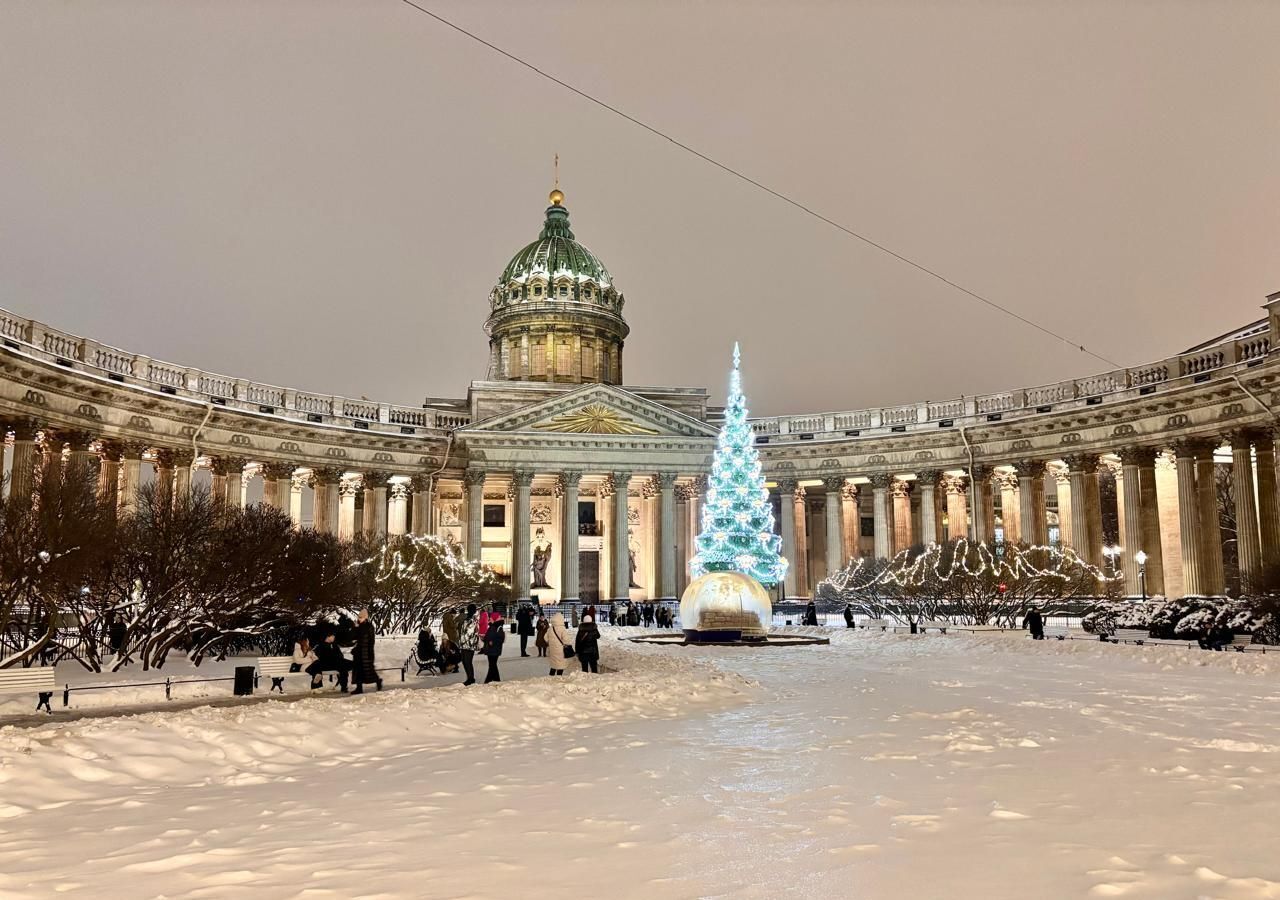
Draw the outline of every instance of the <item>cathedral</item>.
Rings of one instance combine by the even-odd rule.
[[[77,455],[98,465],[103,495],[126,507],[142,484],[159,478],[179,493],[201,483],[233,504],[266,503],[288,512],[299,526],[346,536],[412,533],[445,536],[510,580],[514,598],[540,602],[675,599],[685,587],[721,413],[705,388],[632,385],[625,380],[625,299],[608,267],[576,238],[562,192],[550,194],[540,233],[503,267],[489,294],[487,378],[470,384],[463,399],[430,399],[419,407],[326,395],[207,372],[94,341],[0,309],[0,416],[6,435],[5,469],[10,492],[30,491],[40,460]],[[1257,320],[1156,363],[962,399],[752,419],[788,567],[779,595],[801,599],[855,557],[885,557],[934,541],[960,538],[1071,546],[1094,564],[1122,569],[1129,594],[1217,595],[1227,588],[1218,474],[1230,474],[1240,578],[1280,557],[1280,513],[1272,410],[1280,410],[1280,362],[1272,336],[1280,326],[1280,293]]]

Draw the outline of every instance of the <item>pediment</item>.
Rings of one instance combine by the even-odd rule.
[[[715,438],[718,430],[701,421],[615,386],[595,384],[581,387],[565,394],[475,423],[462,430],[466,434],[518,433],[553,437],[557,435],[593,436]]]

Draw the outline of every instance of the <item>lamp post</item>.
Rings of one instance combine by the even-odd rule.
[[[1134,558],[1139,566],[1139,570],[1138,574],[1142,598],[1142,602],[1146,603],[1145,566],[1148,556],[1145,551],[1139,550],[1134,554]]]

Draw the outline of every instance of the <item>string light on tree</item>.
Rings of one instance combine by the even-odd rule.
[[[719,570],[740,572],[766,585],[778,584],[786,573],[787,561],[780,556],[781,537],[773,533],[774,519],[751,429],[747,421],[748,412],[741,386],[739,347],[735,342],[729,393],[710,475],[708,492],[702,515],[701,531],[696,540],[697,551],[689,565],[694,577]]]

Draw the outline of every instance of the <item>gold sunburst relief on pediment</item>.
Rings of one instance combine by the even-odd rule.
[[[630,435],[639,434],[659,434],[658,430],[643,425],[625,417],[614,409],[599,403],[593,403],[575,411],[557,416],[544,423],[534,425],[534,429],[570,433]]]

